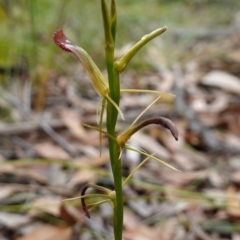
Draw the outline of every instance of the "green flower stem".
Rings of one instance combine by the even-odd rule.
[[[110,29],[111,28],[110,25],[109,15],[107,5],[105,0],[101,0],[101,8],[103,20],[104,31],[105,35],[105,44],[112,44],[113,42],[112,35]]]
[[[118,144],[110,137],[108,137],[109,145],[109,151],[111,163],[114,182],[115,187],[116,197],[114,201],[114,230],[115,240],[122,240],[123,216],[123,207],[122,184],[122,169],[120,155],[121,150]],[[113,59],[113,49],[108,49],[107,47],[106,52],[107,64],[109,83],[110,96],[119,106],[120,92],[119,76],[113,66],[114,57]],[[107,122],[106,120],[107,131],[111,136],[115,136],[115,131],[118,114],[117,109],[108,101],[107,110]]]
[[[114,17],[116,20],[116,10],[115,1],[112,1],[111,8],[112,21],[110,25],[109,16],[109,12],[105,0],[101,0],[101,7],[102,11],[103,21],[105,36],[105,49],[106,61],[108,76],[109,90],[109,94],[112,100],[118,105],[120,100],[120,89],[119,74],[114,67],[114,42],[116,31],[116,23],[114,23]],[[123,218],[123,206],[122,183],[122,169],[120,156],[121,150],[119,145],[112,138],[108,137],[110,158],[113,176],[116,196],[113,201],[114,207],[114,232],[115,240],[122,240]],[[115,136],[115,131],[118,115],[118,111],[110,101],[108,101],[107,110],[107,117],[106,123],[107,131],[111,136]]]
[[[111,32],[114,43],[115,41],[115,40],[117,29],[117,15],[116,6],[116,2],[115,0],[111,0]]]

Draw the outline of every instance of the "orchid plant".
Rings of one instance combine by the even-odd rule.
[[[148,160],[152,159],[174,170],[178,170],[172,166],[151,154],[139,149],[136,149],[126,144],[132,135],[144,127],[153,124],[157,124],[168,129],[176,140],[178,140],[178,132],[173,122],[167,118],[161,117],[156,117],[137,123],[141,116],[160,98],[174,98],[174,96],[165,92],[157,91],[133,89],[120,89],[120,75],[125,69],[127,65],[135,54],[148,42],[166,31],[167,27],[160,28],[144,36],[127,52],[119,59],[115,60],[114,56],[115,42],[117,30],[117,17],[116,0],[111,0],[109,9],[105,0],[101,0],[101,6],[105,38],[105,49],[106,65],[108,76],[108,80],[106,80],[101,72],[88,53],[82,48],[74,44],[67,38],[62,30],[55,31],[53,38],[56,44],[65,51],[72,53],[78,58],[91,79],[92,85],[101,98],[101,107],[99,125],[98,127],[85,124],[83,125],[99,132],[100,150],[101,155],[102,143],[102,134],[107,135],[108,139],[109,153],[114,184],[114,191],[107,188],[90,183],[83,187],[80,198],[85,215],[89,218],[91,210],[100,205],[107,202],[112,204],[114,213],[113,222],[115,240],[122,240],[123,218],[123,188],[128,182],[135,172]],[[117,119],[119,114],[124,120],[124,115],[119,106],[121,93],[125,92],[139,92],[152,93],[158,95],[157,99],[150,104],[133,122],[130,126],[126,128],[123,132],[117,135],[116,130]],[[127,149],[138,152],[146,157],[130,174],[123,183],[122,171],[121,153],[123,149]],[[85,198],[96,197],[102,197],[102,200],[90,205],[86,205]],[[104,194],[86,194],[87,188],[92,188],[102,192]],[[104,130],[103,121],[103,116],[106,116],[106,130]],[[103,114],[106,109],[106,115]]]

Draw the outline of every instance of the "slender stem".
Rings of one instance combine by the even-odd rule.
[[[111,0],[111,32],[114,43],[115,41],[116,34],[117,28],[117,15],[116,6],[116,2],[115,0]]]
[[[101,4],[105,37],[105,48],[106,62],[108,75],[109,91],[109,95],[115,104],[119,105],[120,97],[120,89],[119,74],[114,67],[114,50],[116,30],[116,10],[115,1],[112,1],[111,12],[111,17],[115,19],[109,19],[109,12],[105,0],[101,0]],[[123,207],[122,184],[122,169],[120,156],[121,150],[118,144],[112,138],[108,137],[109,147],[109,152],[112,170],[114,182],[116,197],[113,202],[114,206],[114,232],[115,240],[122,240],[123,218]],[[118,115],[118,111],[114,105],[108,99],[106,125],[108,134],[115,137],[115,131]]]
[[[115,240],[122,240],[123,216],[123,207],[122,184],[122,169],[120,155],[121,150],[118,144],[112,138],[108,137],[109,145],[109,151],[111,163],[114,182],[115,187],[116,197],[114,201],[114,230]],[[113,67],[113,53],[112,56],[108,53],[112,50],[110,49],[106,49],[107,57],[112,57],[112,62],[108,60],[108,69],[109,85],[110,95],[113,100],[117,104],[119,104],[120,93],[119,76]],[[118,114],[117,109],[108,101],[107,112],[107,123],[106,121],[107,130],[110,135],[115,136],[115,130]]]

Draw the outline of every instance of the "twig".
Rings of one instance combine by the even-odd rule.
[[[0,125],[0,135],[15,135],[22,134],[34,131],[39,129],[40,127],[38,122],[34,121],[27,121],[19,123],[4,124]],[[65,126],[65,124],[59,119],[53,119],[44,121],[52,128],[57,128]]]
[[[72,156],[76,157],[78,154],[78,152],[62,137],[58,134],[56,132],[42,117],[38,122],[43,131],[44,131],[57,143]]]

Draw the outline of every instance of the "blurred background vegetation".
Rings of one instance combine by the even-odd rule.
[[[58,49],[55,45],[52,39],[53,32],[59,29],[64,29],[70,39],[75,43],[87,50],[101,68],[104,68],[103,54],[104,50],[103,45],[103,34],[101,20],[100,4],[98,0],[63,0],[53,1],[43,0],[39,1],[27,0],[1,0],[0,3],[0,80],[1,85],[8,85],[13,75],[17,77],[23,73],[27,72],[30,77],[30,81],[37,92],[38,106],[42,100],[44,93],[44,86],[51,77],[52,70],[56,70],[59,74],[68,72],[75,59],[70,54],[66,54]],[[140,39],[143,35],[157,28],[167,25],[169,29],[167,33],[156,39],[154,43],[166,58],[165,64],[171,64],[176,61],[183,61],[190,53],[185,50],[194,37],[191,31],[177,39],[172,38],[174,31],[180,28],[198,29],[204,27],[211,29],[220,27],[225,28],[231,25],[240,6],[240,0],[169,0],[117,0],[119,17],[118,21],[119,27],[117,39],[117,47],[119,48],[131,42],[135,42]],[[149,66],[142,60],[147,48],[146,46],[133,61],[131,66],[139,71],[147,69]]]

